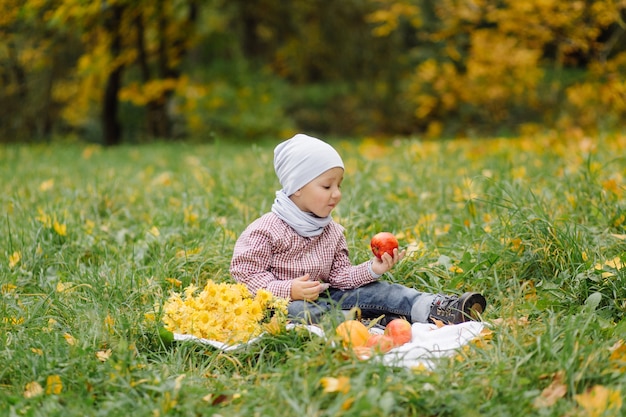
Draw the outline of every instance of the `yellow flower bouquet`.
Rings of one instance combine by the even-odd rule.
[[[199,293],[198,287],[191,285],[185,288],[182,294],[173,292],[165,302],[163,310],[163,321],[165,329],[175,334],[184,335],[216,342],[220,345],[231,345],[248,342],[262,334],[264,327],[274,315],[281,317],[286,317],[287,311],[287,300],[275,298],[269,291],[259,289],[253,297],[246,286],[242,284],[214,283],[210,279]]]

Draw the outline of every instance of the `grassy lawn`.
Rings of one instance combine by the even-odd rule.
[[[159,336],[160,309],[168,295],[191,284],[203,286],[206,281],[232,282],[227,270],[235,240],[248,223],[269,210],[278,185],[272,166],[273,144],[155,145],[108,149],[80,145],[6,146],[0,149],[0,415],[13,416],[165,416],[408,416],[601,416],[620,415],[626,382],[626,135],[607,135],[590,139],[544,136],[522,138],[431,142],[404,139],[382,145],[370,140],[334,142],[346,162],[343,200],[333,215],[344,225],[354,264],[370,259],[369,238],[378,231],[393,231],[411,255],[384,278],[430,292],[482,291],[490,304],[484,316],[492,331],[438,364],[436,371],[387,367],[372,361],[363,361],[326,340],[295,331],[269,336],[237,352],[224,352],[192,343],[171,343]],[[321,384],[324,378],[337,378],[343,385],[335,391]]]

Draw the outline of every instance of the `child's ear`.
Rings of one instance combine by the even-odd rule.
[[[301,189],[296,190],[293,194],[294,196],[299,197],[301,194]]]

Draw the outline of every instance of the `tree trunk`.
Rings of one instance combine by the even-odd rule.
[[[123,66],[119,65],[111,71],[107,78],[103,99],[102,108],[102,117],[103,141],[106,146],[113,146],[121,143],[122,135],[122,128],[118,118],[118,112],[119,102],[118,95],[121,85],[121,79],[123,71]],[[111,6],[110,13],[105,17],[104,26],[111,36],[111,40],[110,53],[113,58],[117,57],[121,52],[121,36],[117,28],[120,26],[123,10],[122,6]]]
[[[165,12],[161,0],[159,0],[158,5],[159,14],[157,21],[157,31],[159,38],[158,48],[155,56],[151,57],[156,61],[152,68],[149,64],[150,57],[145,44],[145,24],[143,16],[139,14],[135,20],[137,49],[138,53],[137,60],[144,83],[154,80],[178,79],[181,73],[170,61],[179,62],[187,51],[185,43],[187,36],[170,38],[167,37],[168,23],[168,17]],[[168,105],[173,94],[173,91],[165,91],[162,96],[150,101],[146,105],[146,127],[149,135],[154,138],[171,138],[173,134],[173,124],[168,109]],[[197,4],[191,0],[188,5],[187,22],[186,27],[192,30],[197,18]]]

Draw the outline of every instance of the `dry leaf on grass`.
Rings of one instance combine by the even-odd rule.
[[[564,372],[559,370],[554,376],[551,384],[542,391],[541,395],[536,398],[533,402],[533,406],[536,408],[545,408],[554,405],[557,401],[565,396],[567,392],[567,387],[563,384],[564,376]]]

